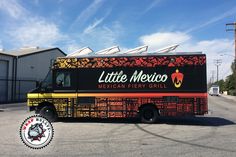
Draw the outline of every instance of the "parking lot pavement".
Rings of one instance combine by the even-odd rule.
[[[21,102],[23,103],[14,103],[4,104],[0,104],[0,109],[1,111],[8,110],[27,110],[26,102]]]
[[[150,156],[150,157],[157,156],[182,156],[186,157],[205,156],[209,157],[236,156],[236,138],[235,134],[236,130],[236,106],[229,100],[222,97],[209,97],[209,109],[213,112],[209,115],[201,116],[193,118],[160,118],[158,123],[154,124],[143,124],[134,119],[129,120],[119,119],[61,119],[53,124],[55,134],[53,139],[49,145],[42,149],[38,150],[30,149],[23,144],[19,136],[19,128],[24,119],[34,113],[29,112],[23,107],[16,109],[13,108],[0,112],[0,156],[35,156],[51,156],[100,156],[111,157],[122,156],[133,156],[137,157]]]

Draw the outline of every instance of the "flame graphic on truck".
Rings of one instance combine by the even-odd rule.
[[[182,84],[184,76],[182,73],[181,74],[177,68],[175,73],[172,73],[171,77],[172,79],[172,81],[174,85],[176,88],[180,88]]]

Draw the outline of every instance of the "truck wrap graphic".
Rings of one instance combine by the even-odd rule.
[[[152,118],[143,117],[145,112],[149,112],[151,107],[152,115],[165,116],[204,115],[208,110],[207,104],[206,67],[206,56],[203,54],[178,55],[119,56],[101,57],[97,56],[93,57],[69,58],[58,58],[53,65],[50,79],[49,88],[38,89],[28,94],[28,106],[33,109],[37,106],[41,106],[45,104],[50,104],[54,106],[53,112],[57,113],[57,117],[88,117],[107,118],[112,117],[121,118],[141,116],[144,122],[152,122],[158,117]]]

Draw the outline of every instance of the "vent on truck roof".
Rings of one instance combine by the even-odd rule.
[[[114,47],[107,48],[99,51],[94,54],[101,55],[109,55],[114,54],[118,52],[120,52],[120,50],[118,46],[112,46]]]
[[[174,45],[173,45],[166,47],[163,48],[153,52],[149,52],[152,53],[168,53],[175,50],[175,49],[180,45],[176,44]]]
[[[121,54],[140,54],[144,52],[147,52],[148,48],[148,46],[146,45],[138,47],[137,47],[133,49],[127,51]]]
[[[88,47],[83,47],[85,48],[82,48],[71,53],[66,56],[67,57],[75,57],[84,55],[88,55],[88,54],[93,52],[93,50],[92,49]]]

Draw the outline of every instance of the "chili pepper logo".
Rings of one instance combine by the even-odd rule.
[[[182,84],[184,76],[182,73],[181,74],[177,68],[175,73],[172,73],[171,77],[172,79],[172,81],[174,85],[176,88],[180,88]]]

